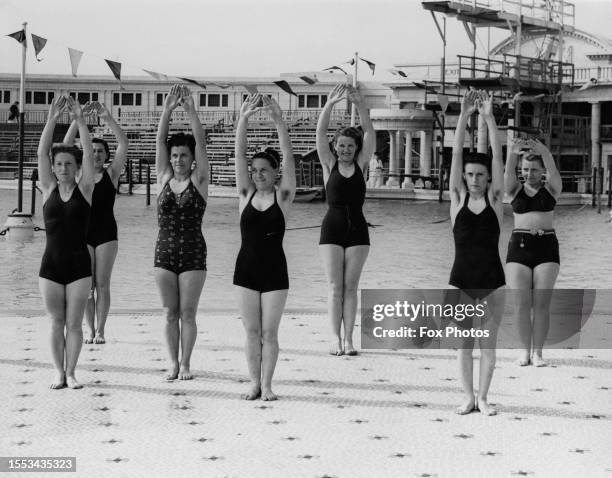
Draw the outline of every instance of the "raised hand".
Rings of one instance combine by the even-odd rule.
[[[275,123],[282,120],[282,112],[277,102],[273,99],[267,96],[263,96],[262,101],[265,109],[267,109],[271,117]]]
[[[346,85],[347,99],[352,103],[358,106],[362,104],[363,100],[362,96],[361,95],[356,88],[351,85]]]
[[[97,104],[99,103],[95,102],[87,102],[82,108],[82,113],[84,117],[90,117],[95,115],[99,116]]]
[[[66,109],[67,103],[67,98],[63,94],[59,96],[54,96],[51,102],[49,110],[49,118],[56,120],[61,116],[62,112]]]
[[[328,96],[327,103],[325,104],[333,105],[343,100],[345,96],[347,89],[347,84],[342,83],[335,86]]]
[[[185,112],[189,114],[195,112],[195,105],[193,97],[190,91],[186,86],[181,86],[181,93],[180,102]]]
[[[523,151],[528,148],[528,147],[525,140],[521,138],[515,138],[511,141],[510,146],[510,150],[512,154],[519,154]]]
[[[165,99],[163,107],[166,110],[172,111],[178,106],[181,100],[182,86],[175,83],[171,88],[168,94]]]
[[[476,101],[476,105],[478,109],[479,114],[485,117],[493,117],[493,93],[489,94],[483,90],[478,92],[478,100]]]
[[[479,100],[479,94],[476,90],[470,89],[464,96],[461,103],[461,113],[468,115],[472,114],[476,111],[477,107],[477,103]]]
[[[529,139],[524,143],[530,151],[537,155],[542,156],[552,156],[552,155],[548,148],[540,141],[536,139]]]
[[[67,109],[72,119],[76,120],[83,117],[83,111],[80,105],[76,99],[71,96],[67,96],[66,101]]]
[[[265,108],[258,105],[263,101],[261,93],[256,94],[252,94],[248,96],[243,103],[240,110],[240,117],[248,118],[257,112]]]

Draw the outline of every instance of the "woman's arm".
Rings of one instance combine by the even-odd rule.
[[[38,169],[39,177],[43,194],[43,204],[49,192],[56,186],[56,179],[52,171],[52,167],[51,163],[52,159],[49,154],[53,139],[53,135],[56,123],[66,105],[66,97],[62,96],[54,96],[50,106],[46,124],[42,132],[37,152],[38,162]]]
[[[334,105],[343,100],[346,89],[346,84],[337,84],[329,95],[326,103],[322,110],[318,120],[316,132],[316,147],[319,159],[323,168],[325,177],[328,175],[335,161],[335,157],[330,149],[329,141],[327,136],[331,114]]]
[[[277,102],[270,98],[264,96],[263,101],[264,105],[268,110],[275,124],[277,130],[282,157],[282,173],[280,185],[280,193],[281,201],[286,205],[291,205],[295,196],[296,186],[295,165],[291,141],[287,127],[282,117],[282,113]]]
[[[249,117],[263,108],[257,106],[262,100],[262,94],[254,94],[247,97],[243,103],[240,110],[240,116],[237,123],[235,139],[235,163],[236,185],[239,196],[242,199],[247,198],[252,188],[252,182],[249,176],[247,153],[247,134]]]
[[[203,188],[206,198],[208,194],[209,174],[209,167],[206,148],[206,135],[203,127],[200,121],[195,107],[194,100],[189,89],[184,86],[181,89],[181,103],[190,121],[191,130],[196,142],[195,153],[196,168],[194,170],[192,177],[200,188]]]
[[[461,200],[461,195],[465,188],[463,181],[463,150],[466,127],[471,114],[475,111],[476,107],[475,102],[477,98],[477,93],[473,90],[469,90],[465,95],[462,101],[460,114],[458,118],[457,125],[455,132],[449,181],[449,189],[451,201],[451,205],[455,207],[459,205]]]
[[[518,156],[522,147],[524,147],[524,142],[516,137],[511,143],[507,145],[509,151],[504,173],[504,188],[506,193],[509,198],[513,199],[521,186],[521,184],[516,175],[516,171],[518,160]]]
[[[117,148],[112,162],[108,169],[110,178],[115,186],[126,162],[129,142],[126,135],[114,119],[109,111],[103,103],[98,103],[97,108],[99,117],[105,121],[113,133],[117,141]]]
[[[169,152],[167,148],[167,143],[170,118],[174,109],[178,106],[180,99],[180,85],[173,85],[165,99],[156,137],[156,161],[157,181],[160,185],[165,183],[168,175],[170,173]]]
[[[79,181],[78,186],[86,199],[91,203],[94,185],[94,177],[93,150],[90,135],[83,114],[81,107],[76,99],[69,97],[67,99],[67,107],[73,121],[77,124],[80,138],[83,155],[81,171],[82,171],[81,178]]]
[[[560,173],[556,165],[552,154],[548,148],[541,142],[537,140],[530,140],[528,143],[531,149],[535,154],[540,155],[546,169],[546,186],[556,200],[562,192],[562,181]]]
[[[347,97],[353,104],[356,107],[359,114],[361,125],[364,134],[363,141],[363,146],[358,158],[356,160],[362,171],[364,171],[373,155],[376,148],[376,134],[369,114],[369,110],[365,107],[365,103],[362,97],[356,89],[351,86],[347,86],[348,92]]]
[[[72,121],[69,128],[66,133],[62,142],[71,146],[74,145],[75,140],[78,132],[78,126],[76,123],[76,121]]]
[[[503,202],[504,186],[504,168],[502,156],[502,149],[498,130],[493,113],[493,96],[483,92],[480,96],[480,101],[478,109],[479,113],[483,118],[487,125],[492,151],[491,178],[491,185],[489,189],[489,197],[494,202]]]

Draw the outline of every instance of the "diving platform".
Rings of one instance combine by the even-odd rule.
[[[434,0],[422,2],[423,8],[433,13],[437,12],[450,17],[455,17],[460,21],[472,24],[478,27],[492,27],[512,30],[513,26],[520,22],[523,33],[544,34],[557,34],[561,31],[568,32],[574,32],[574,4],[561,0],[552,0],[548,2],[526,2],[519,0]],[[544,6],[548,3],[552,4],[552,8]]]

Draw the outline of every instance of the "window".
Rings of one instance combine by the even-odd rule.
[[[91,100],[94,101],[98,101],[98,94],[97,92],[93,92],[92,94],[91,92]]]
[[[10,103],[10,92],[9,90],[5,90],[3,91],[2,92],[2,102],[5,103]]]
[[[210,107],[219,107],[220,105],[220,95],[218,94],[209,94],[207,100],[209,108]]]
[[[47,104],[51,104],[52,101],[54,97],[54,92],[52,91],[50,92],[48,92],[47,99]]]
[[[121,96],[121,105],[128,106],[130,106],[134,104],[134,94],[132,93],[122,93]]]
[[[114,106],[118,106],[121,104],[120,101],[120,97],[119,93],[113,93],[113,104]]]
[[[90,101],[90,94],[88,93],[83,93],[79,92],[77,96],[78,102],[82,105]]]
[[[210,94],[200,94],[199,101],[199,107],[228,107],[228,94],[223,94],[212,93]]]
[[[36,104],[47,104],[46,97],[46,92],[35,91],[34,94],[33,99],[34,97],[33,103]]]
[[[141,106],[142,104],[142,94],[140,93],[136,93],[135,98],[135,105],[137,106]]]
[[[32,92],[30,91],[26,91],[25,96],[25,100],[26,104],[31,104],[32,102]]]
[[[312,108],[316,109],[321,108],[326,104],[327,100],[327,95],[313,94],[305,95],[301,94],[303,95],[298,95],[298,108]]]
[[[166,98],[167,94],[168,93],[157,93],[156,96],[156,105],[159,106],[163,106],[165,98]]]
[[[221,107],[228,107],[228,96],[227,94],[223,94],[221,95],[222,103]]]

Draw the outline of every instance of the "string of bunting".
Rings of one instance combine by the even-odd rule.
[[[207,88],[206,84],[212,85],[224,89],[228,88],[232,85],[222,83],[208,82],[205,84],[192,78],[173,76],[141,68],[138,68],[153,78],[160,81],[170,81],[174,78],[188,83],[203,89]],[[80,62],[84,54],[83,51],[69,47],[67,47],[72,76],[76,78]],[[48,41],[46,38],[33,34],[31,36],[36,60],[40,62],[44,59],[38,56],[46,46]],[[121,89],[121,77],[122,63],[117,61],[111,60],[105,58],[104,60],[115,78],[119,83]],[[23,29],[7,35],[21,44],[27,45],[26,33]],[[297,96],[287,81],[283,80],[279,80],[272,82],[279,88],[290,95]],[[298,78],[308,85],[314,85],[319,81],[315,74],[313,77],[309,76],[301,76]],[[250,94],[258,93],[258,89],[255,85],[243,84],[242,87]],[[321,71],[339,71],[348,76],[348,72],[336,64]],[[376,64],[359,56],[359,60],[366,63],[374,76]],[[407,79],[407,75],[402,71],[394,68],[387,70],[393,74]],[[354,65],[355,59],[353,58],[345,63],[350,65]]]

